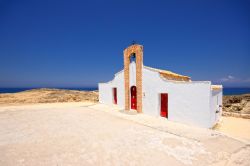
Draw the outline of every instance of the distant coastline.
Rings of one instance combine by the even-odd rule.
[[[44,88],[48,88],[46,87],[34,87],[30,88],[0,88],[0,93],[15,93],[24,91],[28,90],[37,89]],[[80,88],[74,87],[71,88],[67,87],[56,87],[50,88],[49,86],[49,89],[53,89],[56,88],[54,89],[70,90],[88,91],[92,91],[97,90],[99,89],[96,87],[78,87]]]
[[[225,96],[232,95],[236,95],[249,94],[250,92],[250,88],[223,88],[223,95],[227,95]],[[33,87],[34,88],[0,88],[0,93],[14,93],[23,91],[27,90],[36,89],[38,89]],[[54,87],[57,89],[73,90],[88,91],[93,91],[98,90],[98,87],[71,87],[73,88],[69,87],[58,87],[60,88]],[[40,88],[39,86],[38,88]]]

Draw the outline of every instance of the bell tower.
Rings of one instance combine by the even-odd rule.
[[[137,112],[140,113],[142,112],[142,76],[143,58],[143,45],[133,44],[131,46],[127,47],[124,51],[124,77],[125,95],[125,110],[130,110],[130,82],[129,78],[130,74],[129,72],[130,58],[131,56],[135,56],[136,60],[136,91]]]

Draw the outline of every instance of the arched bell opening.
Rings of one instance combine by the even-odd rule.
[[[133,52],[130,56],[130,63],[135,62],[136,64],[136,54],[134,53]]]

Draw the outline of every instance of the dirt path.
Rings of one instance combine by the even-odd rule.
[[[43,104],[0,107],[0,165],[33,165],[102,165],[187,165],[235,165],[235,163],[241,165],[249,165],[250,148],[244,143],[222,135],[210,130],[206,130],[190,127],[169,122],[162,118],[156,118],[140,114],[138,115],[130,115],[122,112],[119,108],[90,103],[59,103],[55,104]]]
[[[233,117],[222,117],[221,122],[217,125],[215,129],[224,133],[228,134],[230,136],[240,139],[245,140],[250,142],[250,119],[237,118]]]

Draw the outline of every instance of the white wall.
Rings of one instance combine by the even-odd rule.
[[[168,93],[168,118],[169,120],[188,124],[208,128],[212,127],[219,117],[215,117],[214,108],[214,102],[215,96],[219,96],[219,103],[223,104],[222,103],[222,92],[217,94],[213,94],[211,90],[211,81],[205,81],[181,82],[167,80],[161,77],[159,73],[150,69],[143,67],[143,78],[142,82],[143,94],[143,102],[142,109],[143,113],[155,116],[160,116],[160,93]],[[113,80],[109,82],[99,84],[99,102],[111,105],[113,104],[113,95],[112,88],[117,87],[117,104],[123,108],[124,108],[125,97],[124,90],[124,71],[122,70],[116,74]],[[133,61],[130,65],[130,87],[136,84],[136,65]]]
[[[99,102],[102,103],[110,105],[113,105],[114,100],[113,99],[113,88],[117,88],[117,104],[120,106],[124,106],[124,74],[123,70],[115,74],[115,76],[113,80],[109,82],[105,83],[100,83],[98,84],[99,92]]]
[[[151,70],[147,68],[143,68],[143,113],[156,116],[160,116],[160,93],[168,93],[168,119],[174,121],[194,125],[204,127],[210,127],[211,123],[210,122],[210,107],[209,103],[211,82],[207,81],[199,82],[181,82],[164,80],[164,79],[160,77],[159,73]]]
[[[105,104],[110,104],[108,105],[112,104],[112,90],[110,90],[111,86],[110,87],[110,83],[100,83],[98,84],[99,96],[99,102]]]
[[[116,73],[114,78],[112,81],[105,83],[100,83],[98,84],[99,94],[99,102],[102,103],[110,105],[113,105],[113,94],[112,90],[113,88],[117,88],[117,105],[122,106],[120,107],[125,107],[125,103],[124,84],[124,70],[120,71],[121,72]],[[136,85],[136,66],[135,62],[132,62],[130,65],[130,87],[134,85]]]
[[[130,88],[132,86],[136,86],[136,63],[135,62],[131,62],[130,65],[129,70],[130,70],[129,74],[130,84]]]
[[[219,120],[222,114],[222,107],[219,107],[220,105],[222,106],[222,89],[220,90],[211,90],[210,97],[210,113],[211,121],[210,119],[211,126],[214,126]],[[216,113],[216,111],[219,111],[219,113]]]

